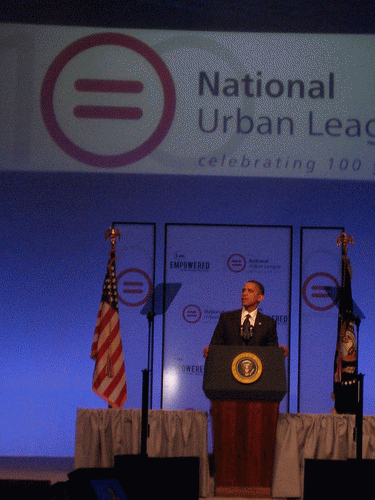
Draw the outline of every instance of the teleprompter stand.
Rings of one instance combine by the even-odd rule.
[[[211,401],[211,412],[213,420],[215,475],[215,495],[226,497],[270,497],[276,438],[276,432],[279,410],[279,404],[286,392],[284,353],[282,349],[277,347],[256,347],[246,348],[239,346],[211,346],[206,361],[203,388],[206,395]]]
[[[142,411],[141,434],[141,455],[147,458],[147,439],[149,430],[148,421],[148,410],[152,408],[152,402],[151,398],[152,390],[152,376],[154,341],[154,316],[165,313],[174,299],[181,287],[181,283],[162,283],[157,286],[149,299],[141,310],[141,314],[146,315],[148,322],[148,368],[142,371]]]

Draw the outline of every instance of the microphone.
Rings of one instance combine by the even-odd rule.
[[[254,334],[254,326],[252,325],[250,325],[249,332],[249,338],[252,338]]]

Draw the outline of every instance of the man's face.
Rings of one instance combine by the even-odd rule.
[[[258,306],[258,304],[262,301],[264,296],[261,294],[257,285],[257,284],[250,281],[245,284],[242,290],[241,299],[242,305],[247,311],[251,312],[255,310]]]

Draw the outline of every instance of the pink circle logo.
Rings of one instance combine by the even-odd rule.
[[[200,321],[202,314],[201,310],[200,310],[199,306],[198,306],[194,304],[190,304],[186,306],[185,306],[182,313],[183,318],[186,322],[191,323],[196,323]]]
[[[144,43],[130,36],[113,33],[102,33],[88,36],[74,42],[63,50],[54,60],[46,73],[41,90],[41,111],[45,125],[50,135],[57,145],[67,154],[80,162],[93,166],[110,168],[124,166],[137,162],[151,153],[164,139],[172,125],[176,106],[176,95],[174,83],[168,68],[159,55]],[[106,148],[106,137],[116,145],[116,153],[99,151]],[[66,87],[59,81],[70,68],[72,75]],[[107,126],[106,136],[100,137],[100,127],[105,122]],[[100,138],[90,144],[85,140],[96,135]],[[153,99],[158,90],[161,95]],[[61,117],[55,109],[61,109]],[[93,57],[93,50],[99,51]],[[79,135],[81,140],[76,139],[75,134]],[[120,126],[127,127],[124,131]],[[106,53],[112,50],[113,54]],[[139,136],[141,141],[137,143]]]
[[[149,298],[153,290],[153,285],[151,280],[147,273],[140,269],[134,268],[123,270],[117,277],[118,289],[118,299],[125,305],[131,307],[139,306],[145,303]]]
[[[302,296],[309,307],[315,310],[322,311],[326,311],[332,308],[336,305],[338,298],[338,294],[333,300],[326,291],[326,287],[332,287],[332,284],[338,290],[341,286],[335,277],[328,273],[322,272],[317,272],[308,277],[305,281],[302,288]]]
[[[246,265],[246,260],[244,256],[240,254],[233,254],[231,255],[230,255],[227,261],[227,265],[229,270],[234,273],[238,273],[243,271],[245,269]]]

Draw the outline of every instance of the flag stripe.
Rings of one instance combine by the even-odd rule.
[[[98,347],[97,352],[97,357],[99,360],[104,356],[105,356],[107,352],[110,348],[117,340],[118,343],[119,330],[118,326],[111,331],[109,328],[107,332],[107,330],[103,330],[103,333],[106,334],[106,338],[103,341]]]
[[[107,362],[110,362],[113,367],[115,364],[113,357],[109,355],[108,357],[102,359],[97,362],[97,378],[99,385],[107,376]]]
[[[121,367],[114,378],[112,380],[108,386],[104,391],[105,398],[106,397],[110,397],[113,392],[115,392],[117,385],[121,379],[123,375],[124,371],[124,367],[122,364]]]
[[[102,359],[105,357],[103,356],[102,358],[98,360],[97,365],[97,373],[96,380],[97,386],[101,386],[100,385],[107,377],[107,359]],[[113,355],[109,357],[109,359],[113,367],[115,365],[117,360],[121,357],[120,361],[123,365],[122,351],[122,347],[121,344],[120,344]]]

